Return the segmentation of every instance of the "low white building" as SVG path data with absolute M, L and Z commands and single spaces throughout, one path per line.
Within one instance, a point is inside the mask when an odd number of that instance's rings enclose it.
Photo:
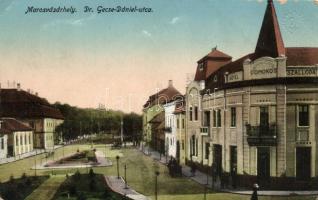
M 0 119 L 0 159 L 7 158 L 7 139 L 8 137 L 6 132 L 2 127 L 2 122 Z
M 176 158 L 176 152 L 177 148 L 176 141 L 177 136 L 176 133 L 176 117 L 174 113 L 175 112 L 176 102 L 174 101 L 164 105 L 165 115 L 165 150 L 168 156 L 173 156 L 171 157 Z
M 3 133 L 3 137 L 0 137 L 1 158 L 3 158 L 15 156 L 27 153 L 33 151 L 33 132 L 32 128 L 15 119 L 11 118 L 2 118 L 1 120 L 0 118 L 1 125 L 0 132 Z

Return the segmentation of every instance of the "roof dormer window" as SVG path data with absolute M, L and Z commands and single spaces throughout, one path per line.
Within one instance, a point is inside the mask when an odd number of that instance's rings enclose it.
M 216 82 L 217 82 L 217 75 L 214 75 L 213 81 Z
M 201 62 L 198 66 L 200 71 L 203 71 L 204 67 L 204 64 L 202 63 Z

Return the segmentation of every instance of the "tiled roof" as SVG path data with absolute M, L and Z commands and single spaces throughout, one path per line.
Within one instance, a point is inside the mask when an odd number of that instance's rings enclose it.
M 314 65 L 318 64 L 318 48 L 300 47 L 288 47 L 290 48 L 286 48 L 287 63 L 287 66 L 305 66 Z
M 11 118 L 0 118 L 1 127 L 0 128 L 0 133 L 3 134 L 8 134 L 19 131 L 30 131 L 34 130 L 30 127 L 15 119 Z
M 150 107 L 157 104 L 162 105 L 170 102 L 176 99 L 181 96 L 181 93 L 175 88 L 171 85 L 168 86 L 168 87 L 162 90 L 155 94 L 151 95 L 147 101 L 144 105 L 144 108 Z
M 0 89 L 0 117 L 9 117 L 21 119 L 30 118 L 44 118 L 65 119 L 61 113 L 58 109 L 54 107 L 46 100 L 35 95 L 29 93 L 25 91 L 16 89 Z
M 219 68 L 228 63 L 231 62 L 232 58 L 232 57 L 214 48 L 211 52 L 199 60 L 194 80 L 196 81 L 205 80 L 214 72 L 218 70 Z M 204 66 L 200 70 L 200 64 Z

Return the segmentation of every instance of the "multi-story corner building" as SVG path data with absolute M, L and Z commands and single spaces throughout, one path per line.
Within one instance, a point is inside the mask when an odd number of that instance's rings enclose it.
M 34 139 L 33 143 L 35 148 L 39 148 L 46 149 L 50 150 L 54 148 L 54 138 L 55 128 L 62 123 L 64 118 L 59 110 L 54 107 L 45 99 L 40 97 L 36 94 L 32 94 L 28 92 L 21 89 L 20 84 L 18 84 L 17 88 L 12 88 L 8 89 L 4 88 L 0 88 L 0 117 L 5 117 L 14 118 L 20 121 L 29 126 L 33 129 L 34 133 Z
M 4 147 L 5 149 L 7 154 L 1 158 L 11 157 L 27 153 L 33 151 L 33 132 L 32 128 L 12 118 L 0 118 L 0 132 L 6 136 L 7 141 L 4 142 L 4 144 L 1 144 L 1 148 Z M 7 145 L 5 147 L 2 145 Z
M 195 80 L 187 86 L 186 97 L 187 143 L 187 160 L 195 162 L 200 166 L 213 166 L 213 172 L 223 177 L 223 181 L 228 182 L 235 176 L 240 184 L 250 187 L 252 183 L 259 182 L 262 187 L 270 187 L 282 189 L 293 187 L 299 189 L 317 187 L 318 167 L 318 155 L 317 151 L 318 129 L 318 48 L 294 47 L 285 47 L 279 26 L 273 1 L 269 0 L 267 6 L 255 51 L 232 62 L 231 57 L 215 49 L 208 55 L 198 62 Z
M 145 104 L 143 108 L 143 139 L 146 144 L 155 149 L 158 150 L 157 147 L 162 147 L 162 143 L 161 145 L 159 141 L 156 142 L 155 138 L 160 138 L 162 137 L 158 135 L 163 132 L 163 137 L 164 135 L 164 114 L 164 110 L 163 105 L 164 105 L 180 97 L 181 96 L 180 92 L 176 89 L 174 88 L 172 80 L 169 80 L 169 83 L 167 88 L 161 90 L 155 94 L 151 95 Z M 158 121 L 163 122 L 162 132 L 160 128 L 162 125 L 161 125 L 158 130 Z M 163 115 L 163 117 L 158 115 L 160 114 Z M 156 119 L 154 120 L 153 119 L 156 117 Z M 155 126 L 153 122 L 154 122 L 155 121 Z M 164 142 L 163 145 L 164 147 Z

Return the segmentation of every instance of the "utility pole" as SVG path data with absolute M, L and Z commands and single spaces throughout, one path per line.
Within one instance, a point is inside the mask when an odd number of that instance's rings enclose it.
M 121 117 L 121 144 L 123 144 L 123 117 Z

